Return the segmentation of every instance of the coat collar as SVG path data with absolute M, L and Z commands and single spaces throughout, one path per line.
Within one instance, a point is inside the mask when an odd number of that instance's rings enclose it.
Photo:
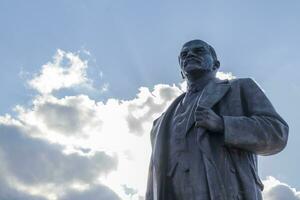
M 230 87 L 230 84 L 228 80 L 224 80 L 217 79 L 210 81 L 205 87 L 202 94 L 199 97 L 197 102 L 198 106 L 206 107 L 208 108 L 212 108 L 217 102 L 221 100 L 221 99 L 226 93 Z

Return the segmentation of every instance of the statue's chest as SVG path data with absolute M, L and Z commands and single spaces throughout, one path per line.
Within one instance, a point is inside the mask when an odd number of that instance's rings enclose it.
M 192 123 L 194 123 L 194 115 L 196 108 L 198 94 L 196 93 L 195 93 L 181 100 L 176 107 L 170 119 L 170 136 L 173 137 L 180 137 L 180 138 L 184 137 Z

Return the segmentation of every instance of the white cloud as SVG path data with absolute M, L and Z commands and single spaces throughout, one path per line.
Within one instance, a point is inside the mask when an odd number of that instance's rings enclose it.
M 120 198 L 109 188 L 104 185 L 92 185 L 92 186 L 85 190 L 80 191 L 76 190 L 71 190 L 65 192 L 67 193 L 60 198 L 62 200 L 105 200 L 120 200 Z
M 46 96 L 36 97 L 33 103 L 33 107 L 29 109 L 21 106 L 17 106 L 15 110 L 19 113 L 19 118 L 25 125 L 26 123 L 27 128 L 31 128 L 31 135 L 36 134 L 42 134 L 41 138 L 42 137 L 47 137 L 47 135 L 59 135 L 72 136 L 85 137 L 85 134 L 91 134 L 92 131 L 101 131 L 102 124 L 101 115 L 98 111 L 97 105 L 95 101 L 84 95 L 72 96 L 67 96 L 60 99 L 50 95 Z M 90 128 L 94 128 L 91 130 Z
M 265 191 L 264 189 L 263 196 L 264 200 L 300 200 L 300 191 L 296 191 L 296 189 L 285 183 L 283 183 L 273 177 L 269 176 L 264 182 L 265 186 Z
M 104 83 L 101 87 L 100 92 L 103 93 L 107 92 L 109 89 L 109 83 Z
M 172 100 L 182 92 L 177 86 L 160 85 L 156 85 L 152 91 L 147 88 L 141 88 L 135 99 L 126 101 L 114 99 L 110 99 L 106 102 L 97 102 L 84 95 L 72 96 L 67 96 L 63 98 L 58 98 L 52 95 L 40 96 L 36 97 L 33 102 L 33 106 L 28 108 L 20 106 L 17 106 L 15 110 L 18 114 L 16 119 L 12 119 L 10 116 L 2 117 L 3 123 L 9 124 L 17 124 L 19 129 L 27 138 L 19 142 L 20 149 L 27 149 L 23 152 L 15 151 L 15 154 L 19 154 L 19 158 L 26 158 L 29 154 L 35 161 L 29 161 L 32 166 L 27 168 L 35 169 L 36 174 L 35 178 L 39 180 L 40 185 L 45 185 L 54 184 L 59 185 L 60 179 L 65 180 L 64 184 L 69 184 L 73 181 L 90 182 L 96 181 L 91 177 L 97 178 L 103 170 L 96 167 L 108 165 L 108 172 L 106 177 L 100 177 L 100 182 L 107 185 L 115 190 L 118 194 L 124 198 L 126 197 L 126 192 L 122 186 L 126 184 L 127 188 L 131 188 L 138 191 L 135 196 L 142 196 L 145 190 L 149 157 L 150 153 L 149 133 L 152 122 L 167 106 Z M 81 160 L 86 158 L 81 156 L 81 154 L 86 155 L 104 150 L 109 155 L 115 155 L 118 159 L 118 167 L 113 171 L 115 165 L 110 164 L 109 160 L 97 159 Z M 24 168 L 21 174 L 16 168 L 12 173 L 28 185 L 35 183 L 32 176 Z M 80 172 L 77 172 L 77 179 L 72 179 L 67 183 L 69 170 L 74 171 L 76 170 L 68 168 L 68 166 L 75 166 L 80 168 Z M 39 191 L 45 191 L 53 195 L 57 189 L 46 186 Z M 132 127 L 131 121 L 128 120 L 128 116 L 134 117 L 138 126 Z M 80 173 L 85 173 L 87 168 L 91 168 L 90 172 L 96 174 L 84 174 L 80 177 Z M 20 163 L 13 162 L 5 161 L 12 166 L 19 166 Z M 60 168 L 54 170 L 55 163 L 59 164 Z M 88 165 L 80 166 L 84 163 L 95 164 L 92 166 Z M 4 152 L 14 152 L 7 148 Z M 69 160 L 76 155 L 73 162 Z M 13 140 L 18 141 L 17 139 L 11 139 L 7 144 Z M 26 144 L 31 143 L 30 149 Z M 0 144 L 4 147 L 9 148 L 4 144 Z M 66 155 L 61 153 L 62 151 L 68 154 Z M 55 174 L 50 173 L 52 169 Z M 40 158 L 44 156 L 45 160 Z M 139 176 L 135 176 L 138 172 Z M 138 131 L 136 127 L 140 128 Z M 58 195 L 59 191 L 55 193 Z
M 88 66 L 88 62 L 86 60 L 82 60 L 79 55 L 74 53 L 68 52 L 58 49 L 54 57 L 52 62 L 48 62 L 47 64 L 43 65 L 41 70 L 33 79 L 28 82 L 31 87 L 35 89 L 42 94 L 49 94 L 57 90 L 64 88 L 68 88 L 84 84 L 88 86 L 90 85 L 90 81 L 87 77 L 86 70 Z
M 137 98 L 127 102 L 127 107 L 128 113 L 126 117 L 130 132 L 137 135 L 141 135 L 145 133 L 144 126 L 146 122 L 150 123 L 156 117 L 158 117 L 171 101 L 181 94 L 182 92 L 177 86 L 173 85 L 173 86 L 159 84 L 154 87 L 153 93 L 147 88 L 144 87 L 140 88 L 140 92 L 138 93 Z
M 216 75 L 216 77 L 217 77 L 222 80 L 228 79 L 229 80 L 237 78 L 230 72 L 224 72 L 218 71 Z
M 117 156 L 109 155 L 107 153 L 98 151 L 90 155 L 71 153 L 68 154 L 64 153 L 64 147 L 60 145 L 50 143 L 44 140 L 30 137 L 24 132 L 24 128 L 18 124 L 0 122 L 0 151 L 1 155 L 0 160 L 4 174 L 1 174 L 1 179 L 6 179 L 17 189 L 30 194 L 37 194 L 42 195 L 42 191 L 47 193 L 45 194 L 57 193 L 56 195 L 68 188 L 72 183 L 82 183 L 91 184 L 97 182 L 99 177 L 106 176 L 112 171 L 116 169 L 118 163 Z

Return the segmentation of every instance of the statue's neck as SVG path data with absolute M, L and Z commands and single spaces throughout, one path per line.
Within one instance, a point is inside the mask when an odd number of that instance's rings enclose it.
M 188 78 L 187 81 L 187 91 L 196 89 L 199 90 L 199 89 L 202 90 L 208 82 L 216 78 L 215 75 L 216 74 L 210 73 L 209 74 L 205 74 L 204 76 L 199 77 L 195 79 L 196 78 Z

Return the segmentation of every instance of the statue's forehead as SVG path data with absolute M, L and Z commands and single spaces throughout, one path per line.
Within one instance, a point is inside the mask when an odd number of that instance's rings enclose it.
M 184 44 L 182 48 L 182 50 L 189 48 L 198 47 L 208 47 L 209 45 L 205 42 L 201 40 L 193 40 L 191 41 L 190 41 Z

